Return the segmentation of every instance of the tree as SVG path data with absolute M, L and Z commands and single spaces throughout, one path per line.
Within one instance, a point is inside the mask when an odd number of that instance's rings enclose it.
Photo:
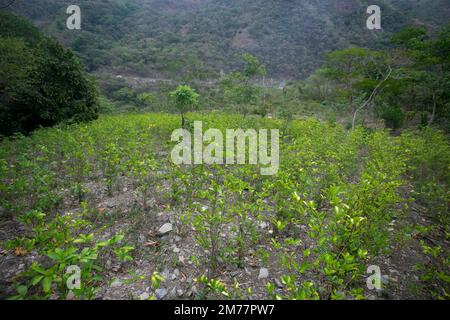
M 238 108 L 239 112 L 245 115 L 249 112 L 249 105 L 255 104 L 262 90 L 251 82 L 255 77 L 264 77 L 266 73 L 265 67 L 262 64 L 257 58 L 249 54 L 244 54 L 242 58 L 245 64 L 243 70 L 234 72 L 228 73 L 225 78 L 221 83 L 224 93 L 225 99 L 234 103 Z M 265 100 L 263 96 L 263 101 Z
M 332 52 L 327 55 L 327 66 L 321 70 L 321 74 L 330 79 L 334 80 L 336 87 L 340 87 L 341 95 L 347 99 L 349 107 L 352 113 L 352 128 L 356 127 L 355 126 L 357 114 L 371 103 L 378 94 L 385 83 L 390 77 L 392 73 L 392 69 L 389 62 L 389 59 L 385 53 L 357 47 L 354 47 Z M 357 97 L 361 102 L 357 103 Z
M 156 99 L 154 95 L 149 93 L 144 93 L 146 92 L 142 93 L 137 96 L 137 100 L 140 105 L 144 107 L 150 107 L 154 104 Z
M 92 79 L 88 77 L 81 63 L 70 50 L 66 49 L 54 40 L 44 37 L 29 23 L 25 20 L 6 13 L 0 13 L 0 18 L 2 29 L 0 29 L 0 134 L 9 135 L 18 132 L 28 133 L 40 126 L 51 126 L 63 121 L 68 122 L 88 121 L 94 119 L 98 116 L 98 94 L 97 89 Z M 36 39 L 35 34 L 40 34 Z
M 326 100 L 331 96 L 332 90 L 331 79 L 327 77 L 327 73 L 329 70 L 321 68 L 315 71 L 307 80 L 302 83 L 299 83 L 297 89 L 300 95 L 304 98 L 321 101 Z
M 424 27 L 408 27 L 392 37 L 392 42 L 397 45 L 397 50 L 402 62 L 399 67 L 401 67 L 403 72 L 402 82 L 404 91 L 409 92 L 413 92 L 417 104 L 416 108 L 419 108 L 429 114 L 428 125 L 432 125 L 435 120 L 437 115 L 446 116 L 445 109 L 448 105 L 450 86 L 450 25 L 441 30 L 436 38 L 429 38 L 427 31 Z
M 180 85 L 174 91 L 170 92 L 170 96 L 175 102 L 177 108 L 180 113 L 182 121 L 181 123 L 183 128 L 185 127 L 185 115 L 190 109 L 198 104 L 199 93 L 194 92 L 196 91 L 187 85 Z

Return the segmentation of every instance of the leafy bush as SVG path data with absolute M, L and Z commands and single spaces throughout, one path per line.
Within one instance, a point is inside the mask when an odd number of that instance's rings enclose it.
M 385 122 L 386 127 L 393 129 L 397 129 L 402 128 L 405 117 L 405 115 L 402 109 L 396 106 L 390 106 L 386 108 L 385 108 L 381 114 L 381 117 Z
M 1 25 L 0 34 L 0 135 L 10 135 L 16 132 L 28 133 L 40 126 L 51 126 L 63 121 L 72 122 L 86 121 L 96 119 L 98 114 L 97 89 L 92 79 L 88 77 L 81 63 L 72 52 L 53 40 L 40 35 L 34 27 L 26 21 L 18 17 L 2 12 L 0 16 Z

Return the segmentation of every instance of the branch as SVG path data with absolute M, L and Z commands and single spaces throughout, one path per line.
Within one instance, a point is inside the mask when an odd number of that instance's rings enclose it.
M 367 106 L 373 99 L 376 95 L 377 94 L 379 89 L 383 84 L 383 83 L 387 81 L 391 75 L 392 71 L 392 69 L 390 65 L 388 66 L 389 70 L 388 73 L 377 85 L 374 89 L 369 97 L 360 107 L 355 110 L 353 117 L 352 126 L 352 130 L 354 129 L 355 125 L 356 117 L 357 113 Z

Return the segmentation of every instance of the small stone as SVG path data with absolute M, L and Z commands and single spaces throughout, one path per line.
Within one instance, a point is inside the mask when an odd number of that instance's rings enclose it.
M 167 290 L 164 288 L 159 289 L 155 290 L 155 295 L 158 300 L 162 300 L 167 294 Z
M 175 253 L 179 253 L 180 252 L 180 248 L 176 247 L 173 249 L 174 254 Z
M 75 296 L 73 292 L 71 291 L 70 290 L 66 297 L 66 300 L 75 300 Z
M 139 296 L 140 301 L 141 300 L 148 300 L 150 296 L 149 293 L 145 292 L 143 293 Z
M 266 268 L 261 268 L 259 272 L 258 280 L 259 279 L 266 279 L 269 275 L 268 269 Z
M 119 287 L 123 284 L 122 283 L 119 279 L 115 279 L 111 284 L 111 287 Z
M 389 272 L 393 274 L 399 274 L 401 273 L 397 270 L 393 269 L 389 269 Z
M 184 256 L 181 255 L 178 257 L 179 263 L 184 264 L 185 260 Z
M 173 230 L 172 224 L 168 223 L 166 223 L 158 230 L 158 234 L 161 235 L 163 235 Z
M 178 277 L 180 273 L 178 269 L 175 269 L 172 275 L 171 274 L 171 279 L 174 280 Z
M 165 269 L 161 274 L 166 280 L 168 278 L 170 273 L 169 269 Z
M 182 297 L 184 293 L 185 292 L 181 289 L 179 289 L 175 292 L 177 292 L 177 296 L 180 297 Z
M 279 289 L 283 288 L 283 284 L 276 278 L 275 277 L 274 281 L 278 288 L 281 288 Z
M 234 278 L 235 277 L 239 275 L 239 271 L 232 271 L 231 273 L 230 271 L 230 276 Z
M 174 238 L 175 242 L 178 242 L 182 240 L 183 239 L 179 236 L 175 236 L 175 240 Z
M 169 296 L 171 300 L 172 299 L 175 297 L 176 297 L 177 293 L 176 295 L 177 288 L 175 286 L 171 291 Z
M 198 291 L 195 285 L 194 286 L 193 285 L 189 291 L 188 291 L 187 295 L 192 297 L 193 296 L 197 295 L 198 293 Z

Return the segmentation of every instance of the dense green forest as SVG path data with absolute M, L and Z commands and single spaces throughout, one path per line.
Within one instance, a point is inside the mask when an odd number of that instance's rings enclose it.
M 382 30 L 366 29 L 368 1 L 310 0 L 306 1 L 144 0 L 80 1 L 82 30 L 69 30 L 66 25 L 68 1 L 50 0 L 31 2 L 18 0 L 0 12 L 0 299 L 250 299 L 326 300 L 427 299 L 449 300 L 450 294 L 449 234 L 450 186 L 450 5 L 445 0 L 382 0 Z M 173 159 L 178 129 L 194 143 L 194 160 L 198 154 L 195 144 L 224 156 L 214 163 L 178 164 Z M 270 130 L 270 149 L 266 138 L 265 150 L 280 157 L 274 175 L 262 175 L 265 162 L 252 163 L 252 131 L 261 145 L 263 130 Z M 243 140 L 229 141 L 228 130 L 246 130 Z M 79 271 L 80 285 L 74 287 L 69 265 Z M 234 149 L 245 150 L 242 164 Z M 372 271 L 380 270 L 380 276 L 371 282 Z M 194 138 L 198 130 L 208 138 Z M 256 159 L 264 159 L 260 149 Z
M 383 0 L 377 2 L 383 9 L 383 31 L 371 33 L 362 27 L 367 17 L 365 13 L 370 1 L 297 0 L 283 1 L 266 0 L 258 1 L 243 0 L 230 2 L 226 0 L 115 0 L 108 1 L 92 0 L 81 0 L 77 2 L 83 10 L 83 26 L 80 32 L 67 32 L 65 25 L 65 10 L 72 2 L 64 0 L 42 0 L 38 2 L 16 1 L 12 10 L 31 19 L 43 30 L 71 47 L 83 57 L 89 70 L 106 70 L 115 74 L 131 74 L 155 78 L 162 76 L 171 78 L 189 75 L 195 70 L 203 77 L 217 76 L 221 69 L 228 71 L 239 66 L 241 53 L 248 52 L 260 58 L 266 66 L 270 78 L 302 79 L 307 76 L 323 62 L 323 53 L 354 45 L 381 49 L 388 44 L 390 36 L 409 24 L 428 25 L 432 31 L 449 21 L 450 13 L 447 0 Z

